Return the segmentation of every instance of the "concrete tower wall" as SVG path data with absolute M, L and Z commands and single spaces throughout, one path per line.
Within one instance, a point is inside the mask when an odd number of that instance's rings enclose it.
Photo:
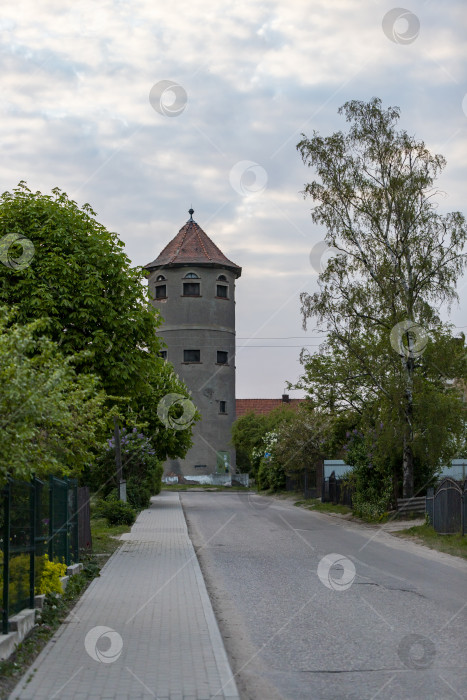
M 221 465 L 225 456 L 231 472 L 235 472 L 235 451 L 231 444 L 231 426 L 235 418 L 235 282 L 236 276 L 229 268 L 195 265 L 174 265 L 153 270 L 148 279 L 149 288 L 155 306 L 160 312 L 165 321 L 158 331 L 167 345 L 167 360 L 173 364 L 176 372 L 191 391 L 191 397 L 202 417 L 193 430 L 193 443 L 184 460 L 170 460 L 165 466 L 165 472 L 174 472 L 186 475 L 219 473 L 226 473 Z M 183 296 L 183 283 L 200 283 L 200 296 Z M 200 350 L 200 363 L 185 362 L 184 350 Z M 167 298 L 157 300 L 155 287 L 165 283 Z M 228 286 L 227 298 L 217 297 L 217 284 Z M 227 364 L 218 363 L 217 351 L 227 353 Z M 187 273 L 196 274 L 198 278 L 186 278 Z M 226 281 L 218 280 L 220 275 L 224 276 Z M 156 281 L 162 275 L 166 280 Z

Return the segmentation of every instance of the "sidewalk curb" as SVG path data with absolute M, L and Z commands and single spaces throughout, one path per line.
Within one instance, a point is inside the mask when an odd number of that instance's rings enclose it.
M 183 514 L 187 538 L 188 538 L 193 557 L 196 563 L 195 568 L 195 575 L 207 625 L 214 653 L 219 674 L 222 680 L 222 687 L 218 689 L 227 698 L 233 700 L 239 700 L 240 697 L 236 685 L 233 672 L 232 672 L 223 641 L 208 593 L 204 579 L 193 544 L 189 536 L 185 513 L 179 495 L 179 501 Z

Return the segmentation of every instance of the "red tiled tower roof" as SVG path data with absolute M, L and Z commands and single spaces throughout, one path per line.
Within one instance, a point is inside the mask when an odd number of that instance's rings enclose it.
M 145 269 L 150 271 L 163 267 L 188 266 L 192 265 L 227 268 L 234 272 L 237 278 L 241 276 L 241 267 L 229 260 L 192 218 L 193 210 L 190 209 L 190 218 L 154 261 L 146 265 Z

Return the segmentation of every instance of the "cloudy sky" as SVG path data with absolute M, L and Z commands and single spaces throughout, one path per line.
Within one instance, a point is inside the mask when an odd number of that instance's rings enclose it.
M 255 1 L 177 0 L 156 3 L 152 0 L 5 0 L 0 17 L 2 156 L 0 169 L 2 191 L 11 189 L 23 178 L 31 189 L 47 193 L 57 185 L 79 203 L 90 202 L 102 223 L 120 235 L 135 266 L 152 261 L 188 218 L 187 210 L 193 204 L 197 221 L 229 258 L 244 268 L 237 286 L 237 393 L 238 397 L 280 397 L 287 380 L 295 381 L 301 369 L 297 359 L 303 344 L 313 349 L 319 341 L 312 326 L 305 332 L 301 328 L 299 293 L 316 289 L 316 272 L 310 264 L 310 251 L 325 235 L 310 219 L 311 202 L 299 194 L 312 174 L 303 165 L 295 148 L 302 132 L 329 134 L 345 125 L 337 110 L 346 100 L 380 97 L 386 105 L 398 105 L 402 111 L 401 126 L 426 141 L 429 148 L 446 156 L 448 165 L 438 184 L 446 193 L 439 203 L 441 211 L 464 210 L 467 161 L 467 84 L 465 42 L 467 17 L 462 0 L 411 2 L 395 13 L 393 2 L 373 0 L 269 0 Z M 467 286 L 464 279 L 459 286 L 464 306 L 453 309 L 451 319 L 456 326 L 466 326 Z

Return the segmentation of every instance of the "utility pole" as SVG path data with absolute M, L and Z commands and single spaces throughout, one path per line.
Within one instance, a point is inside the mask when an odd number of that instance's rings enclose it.
M 123 480 L 121 453 L 120 432 L 117 418 L 114 415 L 114 429 L 115 455 L 117 475 L 117 480 L 119 499 L 125 502 L 127 501 L 126 492 L 126 481 Z

